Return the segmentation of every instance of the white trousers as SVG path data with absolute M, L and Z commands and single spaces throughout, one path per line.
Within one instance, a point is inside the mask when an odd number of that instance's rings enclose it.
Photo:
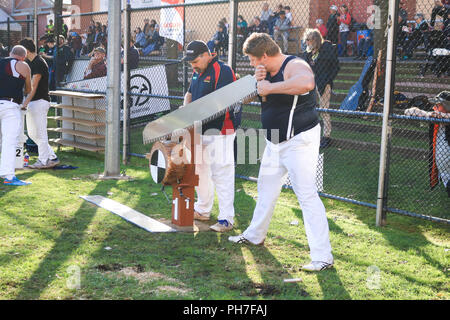
M 249 227 L 243 233 L 244 237 L 254 244 L 258 244 L 264 241 L 267 233 L 272 215 L 283 184 L 288 173 L 294 191 L 297 197 L 302 210 L 305 229 L 310 250 L 311 261 L 333 262 L 329 237 L 329 229 L 324 206 L 318 194 L 316 184 L 316 172 L 319 152 L 320 138 L 320 124 L 315 127 L 295 136 L 289 140 L 278 144 L 274 144 L 268 141 L 262 160 L 258 180 L 258 197 L 252 220 Z
M 210 214 L 214 201 L 215 189 L 217 192 L 219 211 L 218 220 L 227 220 L 233 225 L 235 213 L 234 208 L 235 176 L 234 155 L 234 141 L 236 134 L 230 135 L 201 136 L 202 141 L 201 152 L 197 151 L 196 158 L 196 174 L 199 175 L 199 185 L 196 189 L 197 195 L 197 201 L 194 205 L 195 211 L 204 214 Z
M 22 119 L 19 105 L 13 102 L 5 101 L 0 100 L 0 116 L 2 139 L 2 144 L 0 164 L 0 177 L 11 180 L 15 175 L 16 150 L 22 125 Z
M 50 107 L 50 103 L 45 100 L 41 99 L 39 100 L 30 102 L 28 106 L 28 110 L 26 114 L 26 119 L 28 134 L 31 139 L 35 142 L 38 147 L 39 154 L 38 158 L 41 162 L 45 164 L 47 160 L 56 158 L 55 154 L 48 142 L 47 125 L 47 117 L 48 111 Z

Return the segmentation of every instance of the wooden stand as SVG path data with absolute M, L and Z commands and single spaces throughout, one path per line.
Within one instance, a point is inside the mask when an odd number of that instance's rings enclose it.
M 57 132 L 61 135 L 59 139 L 51 139 L 48 141 L 58 144 L 58 148 L 62 145 L 95 152 L 104 151 L 105 109 L 98 107 L 96 101 L 100 99 L 105 99 L 104 95 L 59 90 L 57 91 L 51 91 L 50 95 L 63 97 L 62 104 L 53 104 L 50 106 L 56 108 L 55 116 L 47 119 L 52 119 L 57 121 L 58 127 L 54 128 L 48 128 L 48 131 Z M 58 115 L 58 110 L 62 111 Z
M 177 184 L 172 185 L 172 224 L 183 227 L 192 227 L 194 224 L 194 212 L 195 192 L 195 188 L 199 183 L 199 177 L 195 173 L 195 151 L 196 147 L 194 137 L 194 128 L 189 131 L 190 135 L 190 145 L 187 147 L 191 154 L 190 163 L 186 165 L 186 170 L 181 181 Z

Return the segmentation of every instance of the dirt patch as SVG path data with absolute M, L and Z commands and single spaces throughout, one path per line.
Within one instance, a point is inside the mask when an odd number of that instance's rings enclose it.
M 114 263 L 112 264 L 107 264 L 97 265 L 95 268 L 101 272 L 116 271 L 120 270 L 124 267 L 120 264 Z
M 127 277 L 132 277 L 139 281 L 140 283 L 144 283 L 155 280 L 160 279 L 162 279 L 170 281 L 178 281 L 176 280 L 168 277 L 161 273 L 154 272 L 150 271 L 145 272 L 145 270 L 137 267 L 125 267 L 127 268 L 122 268 L 118 273 L 122 274 Z
M 190 291 L 189 289 L 176 287 L 170 286 L 160 286 L 156 291 L 156 292 L 161 293 L 174 293 L 178 295 L 182 294 L 183 295 L 189 293 Z
M 243 295 L 250 296 L 256 296 L 260 295 L 265 296 L 272 296 L 280 294 L 281 292 L 280 288 L 274 285 L 259 283 L 254 283 L 246 282 L 244 283 L 237 283 L 228 285 L 227 287 L 232 290 L 237 290 L 241 291 Z

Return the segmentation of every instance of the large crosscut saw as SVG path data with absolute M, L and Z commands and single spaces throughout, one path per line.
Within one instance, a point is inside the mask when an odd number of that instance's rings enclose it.
M 189 130 L 193 128 L 195 124 L 201 122 L 202 125 L 223 115 L 227 110 L 232 109 L 241 102 L 257 94 L 256 87 L 256 80 L 252 75 L 248 75 L 199 99 L 162 117 L 147 124 L 143 132 L 143 141 L 145 145 L 156 141 L 170 138 L 173 136 L 181 135 L 184 130 Z

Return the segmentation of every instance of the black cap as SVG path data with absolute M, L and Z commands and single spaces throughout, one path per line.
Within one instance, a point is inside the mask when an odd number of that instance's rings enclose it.
M 450 112 L 450 91 L 442 91 L 435 97 L 429 100 L 433 103 L 439 103 L 443 105 L 444 109 L 448 112 Z
M 194 60 L 201 54 L 205 52 L 209 52 L 209 49 L 205 42 L 197 40 L 196 40 L 189 43 L 186 48 L 185 54 L 182 60 L 183 61 L 190 61 Z

